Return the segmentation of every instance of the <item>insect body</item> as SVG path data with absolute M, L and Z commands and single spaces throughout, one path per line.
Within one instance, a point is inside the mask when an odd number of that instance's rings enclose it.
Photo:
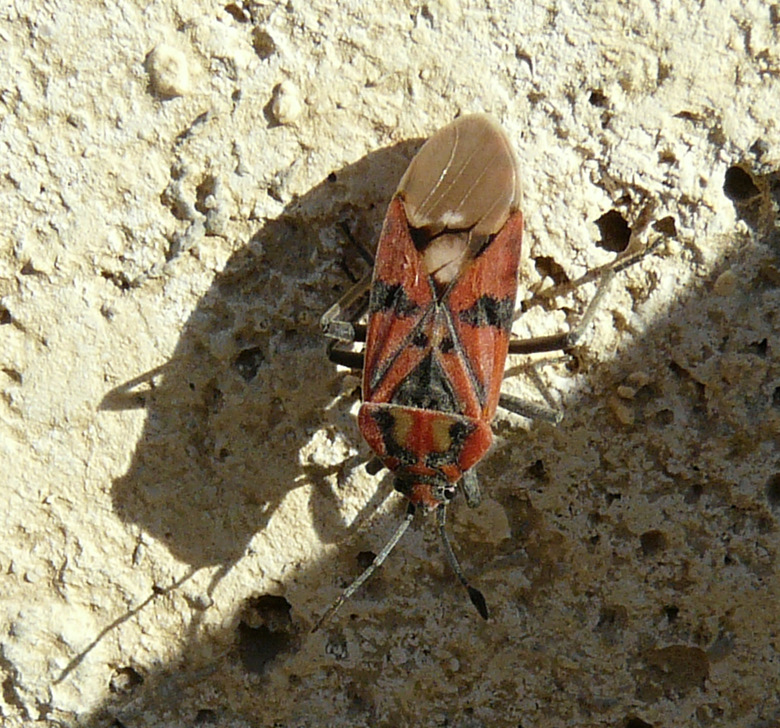
M 358 414 L 359 429 L 383 466 L 394 473 L 396 489 L 408 499 L 407 516 L 367 570 L 339 598 L 314 627 L 318 630 L 381 564 L 404 533 L 418 508 L 436 512 L 446 557 L 483 619 L 489 617 L 483 594 L 469 585 L 456 559 L 445 530 L 446 505 L 462 486 L 468 505 L 477 506 L 481 495 L 474 467 L 484 456 L 492 443 L 491 422 L 499 405 L 524 415 L 539 416 L 558 422 L 560 415 L 546 408 L 527 404 L 500 392 L 507 353 L 528 353 L 572 347 L 591 319 L 602 285 L 577 328 L 567 333 L 519 342 L 509 341 L 517 287 L 523 220 L 519 207 L 520 193 L 518 165 L 507 136 L 492 118 L 480 114 L 460 117 L 430 138 L 410 163 L 389 206 L 377 250 L 369 298 L 367 327 L 346 321 L 344 314 L 370 287 L 365 277 L 321 318 L 324 334 L 345 341 L 366 340 L 363 355 L 331 346 L 330 359 L 347 366 L 363 368 L 363 403 Z
M 363 403 L 359 415 L 360 430 L 383 464 L 396 475 L 396 488 L 414 505 L 435 509 L 453 497 L 459 480 L 486 454 L 492 439 L 490 424 L 497 407 L 514 309 L 523 219 L 516 206 L 515 161 L 503 132 L 485 117 L 467 117 L 441 131 L 455 136 L 446 165 L 438 175 L 438 185 L 426 195 L 446 196 L 447 208 L 437 200 L 430 201 L 431 213 L 420 213 L 421 202 L 404 185 L 418 167 L 439 151 L 440 135 L 433 137 L 414 160 L 390 206 L 378 249 L 371 291 L 363 377 Z M 501 182 L 508 183 L 501 215 L 487 226 L 483 204 L 473 205 L 472 195 L 491 181 L 473 176 L 474 150 L 463 160 L 459 155 L 458 135 L 480 133 L 492 146 L 492 161 L 507 172 Z M 453 201 L 451 183 L 464 182 Z
M 462 482 L 471 506 L 479 501 L 478 483 L 471 469 L 488 452 L 492 439 L 490 424 L 497 408 L 513 316 L 523 223 L 519 205 L 520 189 L 517 163 L 510 144 L 502 129 L 487 115 L 473 115 L 457 119 L 428 140 L 409 165 L 390 204 L 378 246 L 371 287 L 363 368 L 363 402 L 358 419 L 361 432 L 384 466 L 395 474 L 395 488 L 409 500 L 408 516 L 373 565 L 345 593 L 317 624 L 322 625 L 384 559 L 406 528 L 418 506 L 437 511 L 446 555 L 482 616 L 488 618 L 483 596 L 467 584 L 444 532 L 444 508 Z M 322 318 L 326 334 L 342 309 L 337 305 Z

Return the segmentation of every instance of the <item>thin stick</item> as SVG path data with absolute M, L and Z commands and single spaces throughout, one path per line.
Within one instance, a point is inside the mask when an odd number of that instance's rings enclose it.
M 312 634 L 317 631 L 332 618 L 338 610 L 362 585 L 384 561 L 404 534 L 413 519 L 416 510 L 414 505 L 409 503 L 404 519 L 393 534 L 390 539 L 368 567 L 351 585 L 347 587 L 332 605 L 317 622 L 312 630 Z
M 488 610 L 484 597 L 480 591 L 470 585 L 463 572 L 452 548 L 451 544 L 447 535 L 445 526 L 446 520 L 446 506 L 443 504 L 438 507 L 437 514 L 440 534 L 446 557 L 452 569 L 461 583 L 467 590 L 470 598 L 480 615 L 486 620 L 488 619 Z

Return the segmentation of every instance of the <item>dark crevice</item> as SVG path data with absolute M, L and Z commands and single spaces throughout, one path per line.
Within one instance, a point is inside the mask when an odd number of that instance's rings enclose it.
M 534 259 L 534 264 L 537 271 L 541 277 L 550 277 L 556 285 L 562 285 L 571 281 L 562 267 L 551 257 L 541 256 Z
M 249 672 L 262 675 L 271 662 L 280 654 L 292 651 L 297 645 L 298 640 L 293 628 L 290 614 L 291 605 L 285 598 L 273 595 L 262 595 L 248 600 L 244 608 L 237 632 L 237 640 L 239 655 L 244 668 Z
M 732 166 L 727 169 L 723 189 L 725 195 L 734 202 L 739 203 L 748 201 L 760 195 L 760 191 L 754 182 L 752 176 L 742 168 L 738 166 Z
M 768 481 L 765 488 L 766 496 L 770 506 L 774 508 L 780 507 L 780 473 L 775 473 Z
M 628 246 L 631 234 L 631 229 L 627 222 L 621 214 L 615 210 L 610 210 L 595 221 L 601 235 L 601 240 L 597 242 L 597 246 L 610 252 L 619 253 L 623 252 Z
M 229 3 L 223 9 L 238 22 L 243 23 L 249 22 L 251 19 L 250 15 L 240 3 Z

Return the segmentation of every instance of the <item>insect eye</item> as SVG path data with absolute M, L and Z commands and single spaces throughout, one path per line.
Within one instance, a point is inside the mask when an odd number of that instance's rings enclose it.
M 414 336 L 412 342 L 413 345 L 420 348 L 427 348 L 429 340 L 427 335 L 423 331 L 418 331 Z
M 451 351 L 454 347 L 454 343 L 452 338 L 448 336 L 442 339 L 439 348 L 441 352 L 446 354 Z

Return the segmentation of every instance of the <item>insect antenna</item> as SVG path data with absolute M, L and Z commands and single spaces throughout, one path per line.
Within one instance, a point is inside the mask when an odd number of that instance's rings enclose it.
M 417 508 L 409 502 L 405 517 L 384 547 L 360 576 L 350 585 L 342 593 L 317 622 L 312 630 L 312 634 L 317 631 L 332 618 L 338 610 L 362 585 L 384 561 L 404 534 L 414 517 Z M 477 593 L 484 604 L 484 600 L 479 592 Z M 461 575 L 461 580 L 465 585 L 465 581 Z
M 480 615 L 486 620 L 488 619 L 488 610 L 484 597 L 480 591 L 470 585 L 463 572 L 453 550 L 445 529 L 446 517 L 446 505 L 442 504 L 438 506 L 437 515 L 439 530 L 446 557 L 452 569 L 455 573 L 461 583 L 467 590 L 470 598 Z

